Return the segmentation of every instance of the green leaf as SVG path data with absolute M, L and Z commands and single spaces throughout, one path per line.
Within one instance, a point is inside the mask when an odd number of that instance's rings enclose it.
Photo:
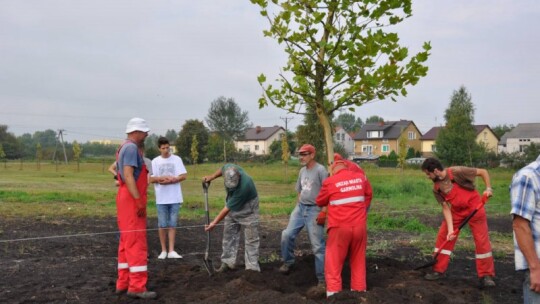
M 266 76 L 264 74 L 260 74 L 257 78 L 257 79 L 260 84 L 264 84 L 262 83 L 266 82 Z

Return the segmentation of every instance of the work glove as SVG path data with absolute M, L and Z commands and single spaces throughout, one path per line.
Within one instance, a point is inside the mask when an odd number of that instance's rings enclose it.
M 318 215 L 316 219 L 317 224 L 323 226 L 325 225 L 326 219 L 326 213 L 325 211 L 321 211 Z

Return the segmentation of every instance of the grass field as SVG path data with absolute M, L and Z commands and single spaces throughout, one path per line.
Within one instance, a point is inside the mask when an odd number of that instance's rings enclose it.
M 45 217 L 68 216 L 114 216 L 116 188 L 110 174 L 106 170 L 108 163 L 81 163 L 78 169 L 76 164 L 62 165 L 42 163 L 38 171 L 36 163 L 22 163 L 15 162 L 0 166 L 0 213 L 5 216 L 38 216 Z M 436 204 L 431 191 L 431 183 L 419 169 L 408 169 L 404 170 L 366 166 L 365 169 L 374 189 L 374 198 L 371 211 L 374 216 L 378 214 L 383 218 L 409 218 L 421 213 L 440 214 L 440 207 Z M 261 205 L 261 214 L 269 216 L 288 215 L 294 206 L 296 195 L 294 188 L 299 166 L 289 166 L 286 177 L 284 167 L 280 164 L 250 164 L 241 165 L 254 179 L 259 193 Z M 195 166 L 187 166 L 188 179 L 182 183 L 184 202 L 180 217 L 189 218 L 199 217 L 204 213 L 203 196 L 201 181 L 202 176 L 212 173 L 219 168 L 220 164 L 204 164 Z M 490 170 L 494 195 L 487 206 L 488 214 L 507 214 L 509 210 L 509 200 L 508 187 L 514 171 L 499 169 Z M 223 205 L 225 196 L 221 180 L 217 180 L 210 186 L 209 195 L 212 212 L 217 213 Z M 154 217 L 155 211 L 153 187 L 149 185 L 149 215 Z M 483 182 L 478 180 L 479 189 L 483 190 Z
M 64 220 L 80 217 L 114 217 L 116 213 L 115 198 L 117 189 L 110 173 L 106 171 L 108 163 L 81 163 L 79 167 L 75 164 L 63 165 L 41 164 L 39 171 L 35 163 L 21 163 L 17 162 L 0 165 L 0 214 L 4 217 L 26 217 L 49 221 Z M 374 196 L 368 219 L 369 232 L 379 231 L 394 240 L 394 231 L 403 231 L 408 233 L 406 242 L 420 248 L 427 254 L 432 250 L 432 242 L 438 226 L 433 223 L 426 225 L 426 218 L 441 217 L 441 207 L 436 203 L 431 190 L 432 182 L 418 169 L 408 169 L 404 170 L 363 166 L 374 189 Z M 282 227 L 287 224 L 285 220 L 294 207 L 296 200 L 295 184 L 299 165 L 289 166 L 285 176 L 285 168 L 280 164 L 250 164 L 239 164 L 254 178 L 260 198 L 261 221 Z M 188 179 L 182 183 L 184 202 L 180 215 L 180 219 L 200 219 L 204 214 L 204 198 L 201 182 L 202 176 L 214 173 L 221 164 L 203 164 L 195 166 L 187 166 Z M 488 216 L 507 216 L 510 208 L 508 188 L 513 172 L 509 170 L 497 169 L 490 171 L 491 179 L 494 195 L 486 206 Z M 212 217 L 216 215 L 224 205 L 225 193 L 222 179 L 217 179 L 209 188 L 209 199 Z M 495 248 L 494 253 L 504 255 L 512 253 L 512 234 L 491 233 L 491 241 Z M 156 212 L 153 186 L 149 185 L 149 195 L 148 214 L 150 218 L 156 217 Z M 463 231 L 461 246 L 473 248 L 472 238 L 468 229 Z M 373 244 L 368 252 L 380 253 L 382 248 L 391 246 L 379 241 Z M 483 182 L 478 180 L 479 189 L 484 190 Z

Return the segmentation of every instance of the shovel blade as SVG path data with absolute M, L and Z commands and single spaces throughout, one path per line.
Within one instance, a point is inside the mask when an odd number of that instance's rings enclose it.
M 211 276 L 214 274 L 214 268 L 212 264 L 212 261 L 208 259 L 204 259 L 203 262 L 204 262 L 204 266 L 206 269 L 210 277 Z
M 430 267 L 436 264 L 437 260 L 435 259 L 431 260 L 433 261 L 428 262 L 428 263 L 421 266 L 415 268 L 414 270 L 419 270 L 421 269 Z

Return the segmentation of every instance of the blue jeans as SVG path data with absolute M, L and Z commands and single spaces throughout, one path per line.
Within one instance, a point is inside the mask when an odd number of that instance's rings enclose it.
M 528 269 L 525 273 L 525 278 L 523 284 L 523 294 L 524 304 L 540 304 L 540 294 L 535 292 L 530 289 L 530 273 Z
M 177 222 L 180 206 L 179 202 L 174 204 L 157 204 L 158 226 L 158 228 L 173 228 L 177 226 Z
M 298 203 L 291 214 L 287 228 L 282 231 L 281 244 L 282 259 L 285 264 L 292 265 L 295 261 L 294 251 L 295 245 L 295 239 L 304 226 L 306 227 L 308 235 L 312 248 L 313 253 L 315 257 L 315 268 L 317 279 L 321 282 L 325 282 L 324 271 L 325 241 L 324 236 L 324 226 L 321 226 L 316 223 L 316 219 L 321 209 L 321 208 L 315 205 L 306 205 Z

